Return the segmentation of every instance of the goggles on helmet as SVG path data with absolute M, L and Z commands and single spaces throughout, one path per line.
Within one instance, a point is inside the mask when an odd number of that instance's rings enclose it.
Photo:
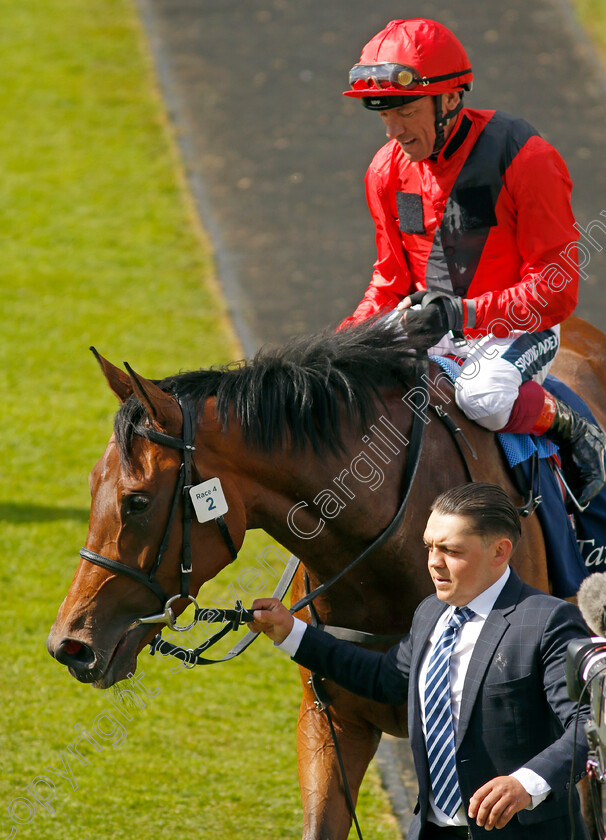
M 385 87 L 393 87 L 404 90 L 413 90 L 420 86 L 424 87 L 436 83 L 462 76 L 471 72 L 471 68 L 437 76 L 423 77 L 412 67 L 394 63 L 380 63 L 372 65 L 357 64 L 349 72 L 349 83 L 353 90 L 357 91 L 367 89 L 381 89 Z

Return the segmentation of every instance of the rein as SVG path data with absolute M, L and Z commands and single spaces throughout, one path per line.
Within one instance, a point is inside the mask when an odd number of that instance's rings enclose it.
M 113 572 L 123 574 L 149 588 L 163 605 L 163 612 L 135 619 L 132 628 L 141 624 L 163 624 L 179 632 L 187 632 L 199 621 L 210 623 L 226 622 L 222 628 L 195 648 L 186 649 L 162 639 L 160 633 L 150 642 L 150 654 L 172 655 L 182 659 L 187 667 L 228 661 L 243 652 L 259 634 L 251 631 L 221 659 L 213 660 L 199 656 L 228 633 L 253 620 L 253 614 L 238 601 L 232 610 L 200 608 L 190 592 L 190 580 L 192 569 L 191 528 L 193 516 L 193 506 L 189 492 L 192 486 L 192 473 L 199 475 L 193 459 L 196 424 L 195 406 L 189 398 L 177 398 L 183 417 L 183 433 L 181 439 L 142 425 L 135 426 L 134 433 L 158 444 L 182 451 L 182 460 L 164 535 L 149 574 L 107 557 L 85 547 L 79 552 L 82 558 Z M 423 374 L 428 370 L 427 354 L 417 353 L 415 391 L 423 397 L 422 405 L 414 410 L 410 438 L 410 455 L 405 466 L 403 498 L 390 524 L 355 558 L 345 567 L 303 597 L 290 608 L 291 613 L 298 612 L 306 607 L 385 543 L 401 525 L 419 464 L 423 446 L 425 425 L 429 421 L 426 416 L 426 407 L 429 402 L 427 389 L 423 382 Z M 168 598 L 157 579 L 157 573 L 166 552 L 181 499 L 182 503 L 182 544 L 180 592 Z M 187 599 L 196 607 L 193 621 L 184 626 L 178 625 L 171 604 L 180 599 Z M 300 561 L 292 556 L 272 596 L 281 600 L 292 582 Z M 223 515 L 215 519 L 233 562 L 238 554 Z M 365 642 L 378 641 L 373 634 L 365 634 Z

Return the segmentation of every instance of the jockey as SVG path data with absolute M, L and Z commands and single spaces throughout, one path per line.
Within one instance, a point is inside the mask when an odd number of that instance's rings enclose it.
M 525 121 L 502 112 L 463 108 L 463 93 L 472 89 L 472 68 L 463 46 L 445 26 L 427 19 L 393 20 L 364 47 L 359 63 L 350 70 L 348 97 L 358 98 L 367 109 L 380 112 L 389 142 L 377 152 L 366 174 L 366 197 L 376 230 L 377 254 L 372 280 L 358 308 L 341 326 L 356 323 L 390 309 L 400 319 L 412 345 L 463 360 L 456 386 L 456 402 L 467 416 L 490 430 L 547 435 L 559 446 L 565 480 L 578 503 L 583 507 L 604 487 L 606 434 L 541 387 L 559 346 L 559 324 L 575 310 L 578 292 L 577 232 L 570 203 L 572 185 L 565 163 L 555 149 Z

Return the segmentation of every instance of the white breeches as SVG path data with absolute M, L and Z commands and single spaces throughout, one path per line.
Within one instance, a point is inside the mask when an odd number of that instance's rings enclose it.
M 494 432 L 506 426 L 521 385 L 531 379 L 541 384 L 547 375 L 560 344 L 560 327 L 557 325 L 549 329 L 533 333 L 514 331 L 506 338 L 497 338 L 490 336 L 470 340 L 462 347 L 456 345 L 449 334 L 427 352 L 431 355 L 453 355 L 465 359 L 455 386 L 456 402 L 466 416 Z

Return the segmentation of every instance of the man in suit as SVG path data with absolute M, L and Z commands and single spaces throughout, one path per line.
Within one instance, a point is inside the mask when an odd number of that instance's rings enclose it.
M 408 840 L 481 836 L 496 827 L 503 838 L 565 840 L 570 837 L 568 802 L 572 761 L 575 783 L 585 774 L 587 747 L 583 726 L 590 710 L 582 706 L 575 743 L 575 704 L 568 698 L 565 675 L 566 648 L 570 640 L 590 635 L 577 607 L 526 585 L 507 564 L 522 531 L 517 511 L 501 487 L 475 482 L 450 489 L 435 499 L 423 539 L 428 547 L 428 568 L 437 592 L 418 606 L 409 635 L 384 654 L 343 642 L 294 618 L 278 599 L 257 599 L 253 605 L 255 621 L 248 627 L 264 633 L 303 666 L 361 696 L 394 705 L 408 702 L 409 732 L 420 791 Z M 588 837 L 581 815 L 577 793 L 572 790 L 576 838 Z

